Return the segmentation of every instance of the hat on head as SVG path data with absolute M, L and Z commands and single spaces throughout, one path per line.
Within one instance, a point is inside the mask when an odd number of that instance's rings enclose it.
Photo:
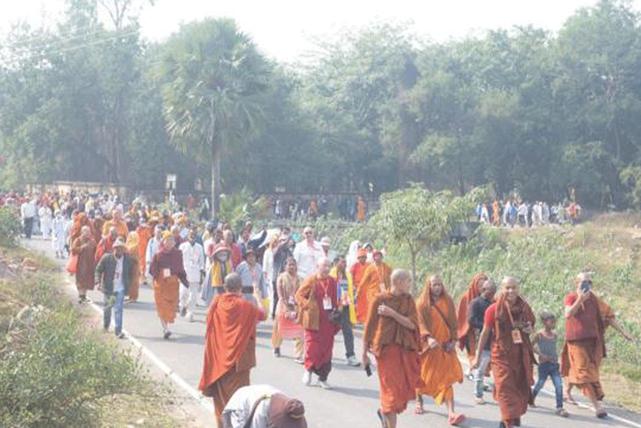
M 362 248 L 358 250 L 357 254 L 357 258 L 366 257 L 367 257 L 367 250 L 364 248 Z
M 218 244 L 214 247 L 213 254 L 214 256 L 220 252 L 227 251 L 227 252 L 231 252 L 230 248 L 226 245 L 222 243 L 219 244 Z
M 122 237 L 118 237 L 115 241 L 112 246 L 112 248 L 121 247 L 126 247 L 126 245 L 124 240 Z
M 280 393 L 277 393 L 271 396 L 268 413 L 268 426 L 276 428 L 307 428 L 307 423 L 305 417 L 305 411 L 303 403 L 296 399 L 292 399 Z

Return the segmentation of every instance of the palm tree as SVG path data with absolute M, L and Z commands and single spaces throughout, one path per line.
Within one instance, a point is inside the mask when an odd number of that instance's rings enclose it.
M 224 147 L 249 138 L 256 133 L 264 121 L 261 106 L 261 97 L 267 89 L 270 72 L 270 65 L 257 50 L 252 40 L 238 29 L 236 23 L 230 19 L 208 19 L 185 25 L 168 40 L 159 63 L 159 76 L 161 80 L 166 126 L 172 143 L 185 152 L 193 153 L 196 159 L 209 159 L 211 167 L 211 217 L 215 219 L 220 209 L 221 177 L 221 158 Z

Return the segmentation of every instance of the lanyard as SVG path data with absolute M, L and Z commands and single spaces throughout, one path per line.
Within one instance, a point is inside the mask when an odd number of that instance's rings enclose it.
M 508 316 L 510 320 L 511 326 L 513 329 L 514 327 L 514 322 L 513 317 L 511 313 L 510 309 L 506 301 L 505 303 L 505 308 L 507 311 Z

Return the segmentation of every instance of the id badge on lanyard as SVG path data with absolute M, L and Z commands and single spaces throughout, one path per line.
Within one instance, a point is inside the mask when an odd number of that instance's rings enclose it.
M 326 310 L 332 310 L 333 308 L 333 306 L 331 298 L 329 296 L 325 296 L 323 299 L 323 309 Z
M 512 339 L 514 344 L 521 344 L 523 343 L 522 336 L 520 330 L 516 329 L 513 329 L 512 332 Z
M 170 268 L 165 268 L 162 270 L 163 278 L 165 278 L 165 279 L 170 277 L 171 276 L 171 272 Z
M 507 304 L 506 303 L 505 308 L 508 314 L 512 328 L 511 334 L 513 343 L 516 344 L 522 344 L 523 340 L 521 332 L 519 329 L 514 327 L 514 321 L 510 310 Z

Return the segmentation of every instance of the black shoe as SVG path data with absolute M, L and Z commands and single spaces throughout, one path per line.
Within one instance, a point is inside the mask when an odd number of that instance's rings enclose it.
M 118 334 L 116 334 L 117 339 L 118 338 L 119 339 L 123 339 L 125 338 L 125 334 L 122 332 Z
M 279 358 L 281 357 L 280 348 L 274 348 L 273 353 L 275 357 Z
M 166 331 L 163 336 L 164 339 L 167 340 L 169 339 L 172 333 L 170 331 Z
M 187 309 L 184 307 L 180 309 L 180 313 L 181 317 L 185 317 L 187 313 Z

